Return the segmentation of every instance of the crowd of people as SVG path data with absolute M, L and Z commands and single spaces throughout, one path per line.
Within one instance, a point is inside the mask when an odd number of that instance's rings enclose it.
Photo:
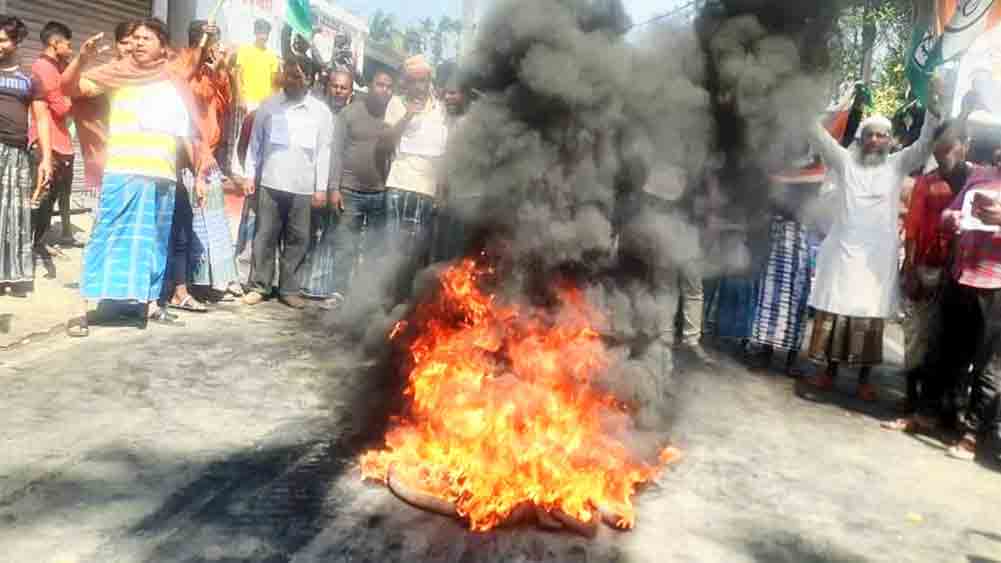
M 340 308 L 362 284 L 381 283 L 379 290 L 399 301 L 410 292 L 417 272 L 430 262 L 461 256 L 470 231 L 456 210 L 464 194 L 452 192 L 440 169 L 450 136 L 469 108 L 473 96 L 454 67 L 433 69 L 421 55 L 407 59 L 400 74 L 377 70 L 362 89 L 352 68 L 321 69 L 309 56 L 278 56 L 267 48 L 271 27 L 264 21 L 255 22 L 256 41 L 232 53 L 220 44 L 218 29 L 210 21 L 191 22 L 187 48 L 171 49 L 164 24 L 155 18 L 120 23 L 108 48 L 100 35 L 87 39 L 74 57 L 69 27 L 52 21 L 39 32 L 45 51 L 26 73 L 18 63 L 18 46 L 29 33 L 21 19 L 5 15 L 0 23 L 0 294 L 25 295 L 31 288 L 35 262 L 47 263 L 54 251 L 48 232 L 56 202 L 63 216 L 60 244 L 75 244 L 68 217 L 74 153 L 68 122 L 73 119 L 89 185 L 100 194 L 87 247 L 80 286 L 83 299 L 115 314 L 139 314 L 144 323 L 182 325 L 178 313 L 206 313 L 220 299 L 240 299 L 249 307 L 275 297 L 290 308 Z M 810 134 L 812 149 L 823 166 L 827 187 L 821 196 L 832 220 L 821 228 L 803 217 L 806 178 L 797 174 L 776 174 L 771 180 L 783 196 L 774 198 L 762 260 L 705 278 L 698 264 L 683 265 L 678 276 L 680 345 L 702 362 L 716 361 L 702 346 L 707 339 L 739 341 L 752 367 L 768 369 L 779 351 L 788 374 L 799 377 L 798 359 L 808 333 L 807 356 L 827 368 L 800 382 L 805 392 L 832 391 L 841 368 L 858 368 L 858 397 L 866 402 L 878 399 L 870 371 L 883 361 L 884 327 L 896 314 L 904 289 L 908 416 L 885 424 L 886 428 L 921 432 L 951 430 L 959 436 L 949 455 L 972 460 L 979 440 L 999 437 L 1001 368 L 996 351 L 1001 339 L 1001 237 L 1001 174 L 993 162 L 968 163 L 967 117 L 942 121 L 937 103 L 931 103 L 918 139 L 894 152 L 893 123 L 878 116 L 856 123 L 859 135 L 817 127 Z M 713 220 L 711 212 L 702 227 L 717 252 L 730 252 L 747 242 L 747 226 Z M 246 196 L 235 241 L 225 211 L 227 192 Z M 89 335 L 88 315 L 83 314 L 66 327 L 72 337 Z M 396 261 L 383 278 L 355 274 L 386 260 Z M 711 169 L 703 185 L 709 201 L 717 191 Z M 932 154 L 938 168 L 923 174 Z M 113 60 L 95 65 L 106 49 Z
M 4 182 L 0 229 L 0 286 L 4 295 L 25 296 L 31 289 L 36 261 L 54 270 L 51 258 L 64 244 L 74 244 L 67 201 L 73 182 L 73 146 L 68 123 L 74 122 L 85 166 L 87 186 L 99 194 L 79 287 L 86 303 L 98 303 L 101 312 L 123 315 L 140 313 L 143 323 L 182 324 L 177 312 L 207 313 L 210 303 L 236 298 L 251 306 L 275 296 L 290 308 L 337 308 L 351 291 L 352 272 L 362 263 L 393 259 L 399 267 L 384 291 L 403 297 L 432 253 L 461 252 L 461 243 L 432 249 L 432 234 L 455 223 L 435 210 L 444 207 L 445 185 L 437 171 L 451 130 L 467 110 L 470 95 L 452 65 L 434 70 L 421 55 L 406 60 L 401 76 L 378 70 L 364 88 L 355 88 L 359 79 L 351 68 L 324 69 L 309 55 L 279 56 L 269 50 L 270 23 L 255 21 L 255 42 L 232 52 L 222 46 L 217 26 L 201 19 L 190 24 L 187 48 L 171 48 L 164 23 L 153 18 L 119 24 L 112 44 L 105 47 L 103 34 L 85 40 L 74 57 L 71 29 L 52 21 L 39 32 L 45 50 L 28 72 L 21 71 L 17 47 L 29 34 L 22 20 L 8 15 L 0 20 L 0 58 L 5 70 L 2 119 Z M 245 195 L 245 205 L 235 242 L 225 210 L 226 193 Z M 54 248 L 47 233 L 56 201 L 61 204 L 63 236 Z M 70 323 L 68 333 L 79 338 L 90 334 L 87 314 Z M 111 62 L 98 62 L 108 50 Z
M 955 459 L 974 460 L 981 442 L 989 453 L 1001 446 L 1001 330 L 995 295 L 1001 287 L 1001 152 L 986 134 L 975 140 L 969 133 L 970 110 L 953 119 L 943 119 L 939 111 L 941 87 L 925 113 L 920 135 L 904 148 L 890 119 L 876 115 L 857 122 L 857 133 L 834 132 L 818 123 L 810 133 L 810 144 L 822 168 L 819 178 L 800 173 L 777 174 L 772 180 L 782 195 L 775 200 L 762 262 L 734 273 L 726 272 L 704 282 L 704 342 L 737 342 L 751 368 L 770 369 L 776 349 L 786 352 L 784 366 L 789 375 L 800 378 L 797 362 L 807 333 L 810 337 L 805 351 L 810 360 L 826 368 L 799 380 L 797 387 L 805 396 L 834 392 L 841 368 L 858 368 L 857 399 L 868 402 L 877 401 L 879 392 L 871 377 L 873 368 L 884 362 L 884 330 L 887 322 L 902 318 L 907 394 L 897 406 L 906 416 L 882 423 L 885 429 L 936 435 L 951 443 L 946 452 Z M 812 206 L 801 201 L 809 183 L 824 185 Z M 734 246 L 746 245 L 751 235 L 737 226 Z M 695 356 L 712 362 L 712 354 L 697 348 Z M 973 153 L 983 155 L 970 163 Z

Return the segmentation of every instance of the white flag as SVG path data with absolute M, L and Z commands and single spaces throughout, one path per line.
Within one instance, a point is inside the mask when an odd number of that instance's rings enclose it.
M 964 53 L 980 35 L 998 24 L 1001 13 L 1001 0 L 957 0 L 955 8 L 955 12 L 949 23 L 945 27 L 942 38 L 942 59 L 948 61 Z

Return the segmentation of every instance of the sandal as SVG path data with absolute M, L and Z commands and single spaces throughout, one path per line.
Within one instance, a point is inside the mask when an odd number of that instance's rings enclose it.
M 971 461 L 975 459 L 976 455 L 976 438 L 968 433 L 957 443 L 947 450 L 947 456 L 951 458 L 963 461 Z
M 182 310 L 187 312 L 206 313 L 209 311 L 207 307 L 198 301 L 191 295 L 187 295 L 178 305 L 169 301 L 167 307 L 171 309 Z
M 938 426 L 934 419 L 917 415 L 900 418 L 888 421 L 885 421 L 880 424 L 881 428 L 890 431 L 898 431 L 911 434 L 932 432 L 936 430 Z
M 145 319 L 145 323 L 144 327 L 150 323 L 160 324 L 166 326 L 184 327 L 185 323 L 181 321 L 174 315 L 172 315 L 165 310 L 161 308 L 149 314 Z
M 73 319 L 68 322 L 66 328 L 66 335 L 72 338 L 82 338 L 89 337 L 89 328 L 84 319 L 80 318 L 77 319 Z

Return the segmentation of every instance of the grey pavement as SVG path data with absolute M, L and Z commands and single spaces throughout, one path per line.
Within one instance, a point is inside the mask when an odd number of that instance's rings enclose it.
M 0 352 L 29 343 L 33 340 L 46 337 L 49 333 L 61 330 L 69 318 L 81 315 L 83 303 L 79 295 L 79 282 L 84 249 L 77 247 L 60 248 L 61 254 L 52 258 L 48 269 L 43 263 L 37 263 L 34 290 L 25 299 L 7 295 L 0 295 Z M 88 236 L 92 223 L 92 216 L 88 213 L 73 214 L 71 221 L 78 240 L 83 241 Z M 50 233 L 61 233 L 60 221 L 55 219 Z
M 380 435 L 391 381 L 384 367 L 355 360 L 352 347 L 324 326 L 320 319 L 267 303 L 252 309 L 229 303 L 206 315 L 187 315 L 185 328 L 96 327 L 90 340 L 69 340 L 58 333 L 0 354 L 0 561 L 15 563 L 74 562 L 554 561 L 901 562 L 1001 562 L 1001 473 L 980 464 L 948 460 L 939 441 L 884 431 L 879 425 L 901 383 L 893 369 L 876 374 L 887 390 L 883 404 L 866 407 L 848 399 L 852 381 L 843 377 L 844 393 L 809 402 L 795 394 L 792 381 L 778 375 L 753 375 L 729 361 L 713 371 L 685 370 L 678 379 L 679 412 L 670 434 L 686 455 L 680 464 L 638 495 L 638 527 L 627 534 L 604 529 L 592 540 L 531 529 L 506 529 L 478 535 L 464 530 L 459 522 L 418 511 L 396 500 L 384 487 L 361 482 L 355 459 L 371 437 Z

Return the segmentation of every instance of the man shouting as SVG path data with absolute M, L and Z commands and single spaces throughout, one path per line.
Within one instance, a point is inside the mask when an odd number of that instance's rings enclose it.
M 811 386 L 824 390 L 832 390 L 839 366 L 860 367 L 858 397 L 869 402 L 876 399 L 875 389 L 869 382 L 871 367 L 882 362 L 883 328 L 885 320 L 897 311 L 899 250 L 898 221 L 902 180 L 913 171 L 921 169 L 931 154 L 933 133 L 939 123 L 938 95 L 928 106 L 928 113 L 919 139 L 909 147 L 891 156 L 891 122 L 883 116 L 870 117 L 861 124 L 861 144 L 848 149 L 843 148 L 817 123 L 810 132 L 811 144 L 825 162 L 834 190 L 833 225 L 819 250 L 815 285 L 809 303 L 817 312 L 809 352 L 811 360 L 828 363 L 826 373 L 807 380 Z

